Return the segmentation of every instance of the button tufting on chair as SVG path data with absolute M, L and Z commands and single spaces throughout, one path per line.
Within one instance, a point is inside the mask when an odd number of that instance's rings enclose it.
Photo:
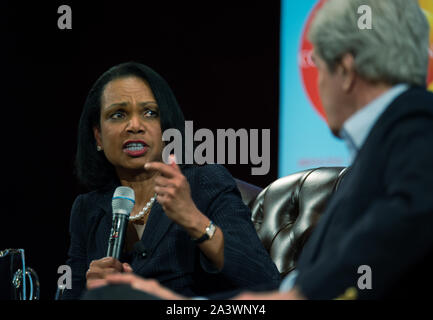
M 245 204 L 249 206 L 252 212 L 252 219 L 260 239 L 283 277 L 295 269 L 297 260 L 304 245 L 316 225 L 330 198 L 337 188 L 346 171 L 345 167 L 322 167 L 298 172 L 279 179 L 262 189 L 237 179 L 236 181 Z

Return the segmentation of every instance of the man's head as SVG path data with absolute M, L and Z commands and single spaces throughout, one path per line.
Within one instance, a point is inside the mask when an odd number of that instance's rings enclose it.
M 428 67 L 429 25 L 416 0 L 328 0 L 318 12 L 314 19 L 309 32 L 309 38 L 314 47 L 313 58 L 319 70 L 319 90 L 330 128 L 337 135 L 346 119 L 355 112 L 392 86 L 398 83 L 407 83 L 411 85 L 425 85 Z M 358 22 L 362 16 L 357 9 L 364 5 L 371 7 L 372 21 L 372 29 L 359 29 Z

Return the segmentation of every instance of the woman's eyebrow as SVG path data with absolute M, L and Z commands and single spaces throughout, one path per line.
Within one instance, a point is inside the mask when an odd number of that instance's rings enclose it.
M 125 107 L 129 104 L 126 102 L 116 102 L 118 103 L 114 103 L 105 108 L 107 110 L 118 107 Z
M 156 101 L 146 101 L 148 102 L 143 102 L 137 103 L 140 105 L 138 106 L 145 107 L 150 104 L 152 104 L 156 106 L 158 106 Z
M 120 107 L 124 107 L 128 106 L 129 103 L 127 102 L 118 102 L 114 103 L 105 108 L 107 110 L 114 108 Z M 156 101 L 149 101 L 145 102 L 139 102 L 138 104 L 139 106 L 144 107 L 150 104 L 153 104 L 157 106 L 157 105 Z

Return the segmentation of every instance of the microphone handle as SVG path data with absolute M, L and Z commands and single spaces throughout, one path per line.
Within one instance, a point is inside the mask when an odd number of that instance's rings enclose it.
M 107 254 L 108 257 L 113 257 L 120 260 L 126 234 L 127 227 L 129 219 L 128 215 L 124 214 L 113 213 L 113 217 L 112 226 L 109 239 Z

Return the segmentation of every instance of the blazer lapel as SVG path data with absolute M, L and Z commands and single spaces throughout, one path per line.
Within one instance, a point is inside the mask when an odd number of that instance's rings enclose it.
M 153 205 L 141 240 L 145 246 L 145 247 L 149 255 L 152 253 L 164 236 L 173 222 L 171 219 L 169 219 L 163 210 L 161 205 L 156 201 Z
M 103 193 L 101 201 L 98 201 L 100 212 L 98 217 L 99 222 L 94 223 L 94 227 L 100 229 L 101 236 L 96 237 L 97 244 L 97 248 L 103 251 L 103 255 L 105 256 L 107 252 L 108 246 L 108 242 L 111 230 L 112 220 L 112 206 L 111 202 L 115 187 L 109 189 Z M 96 229 L 90 232 L 96 232 Z

